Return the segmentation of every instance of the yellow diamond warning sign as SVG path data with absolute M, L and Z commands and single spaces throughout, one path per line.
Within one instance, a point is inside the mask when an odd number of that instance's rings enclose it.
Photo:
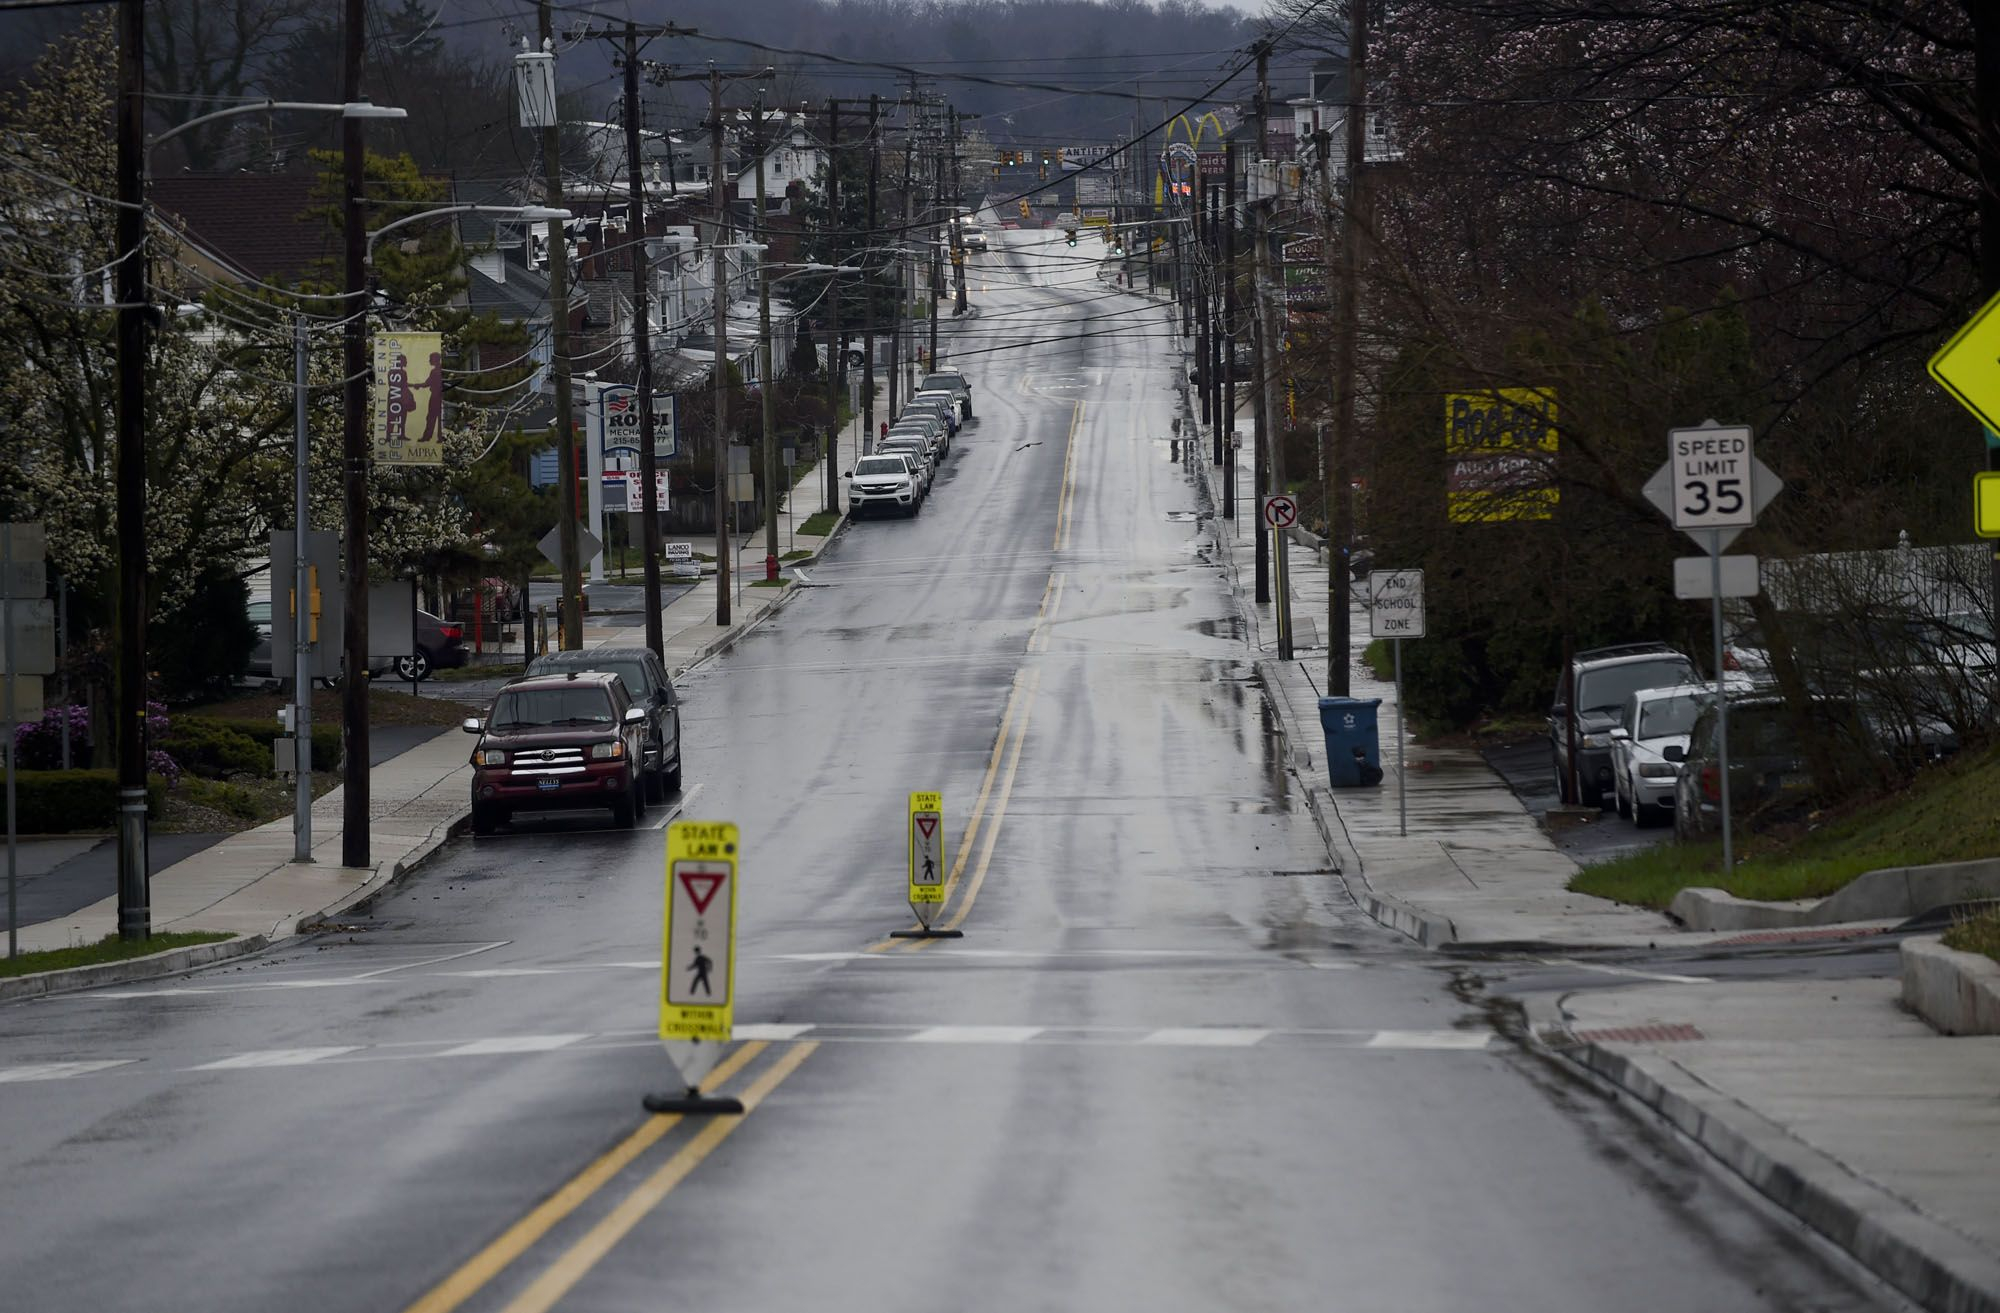
M 914 792 L 909 795 L 908 856 L 909 901 L 922 919 L 924 906 L 942 904 L 945 898 L 946 856 L 941 792 Z
M 724 1043 L 731 1038 L 733 987 L 735 892 L 738 866 L 738 834 L 736 825 L 719 822 L 679 822 L 668 831 L 663 967 L 659 1035 L 664 1040 L 701 1040 Z

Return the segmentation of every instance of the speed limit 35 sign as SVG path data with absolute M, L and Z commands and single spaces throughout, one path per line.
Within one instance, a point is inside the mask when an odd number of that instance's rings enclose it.
M 1739 426 L 1704 426 L 1669 430 L 1669 461 L 1673 525 L 1681 530 L 1743 529 L 1754 525 L 1757 509 L 1753 502 L 1753 457 L 1751 428 Z

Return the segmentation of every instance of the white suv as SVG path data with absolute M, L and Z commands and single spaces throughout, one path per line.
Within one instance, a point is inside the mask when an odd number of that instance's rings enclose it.
M 921 508 L 921 494 L 915 469 L 909 458 L 893 454 L 878 454 L 863 457 L 849 473 L 849 515 L 856 519 L 881 511 L 898 511 L 909 517 L 917 516 Z

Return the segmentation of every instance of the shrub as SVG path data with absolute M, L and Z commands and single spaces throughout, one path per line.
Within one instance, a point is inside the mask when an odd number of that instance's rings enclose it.
M 260 747 L 260 772 L 269 773 L 272 769 L 272 743 L 286 732 L 276 721 L 251 721 L 216 719 L 214 723 L 234 731 L 252 740 Z M 315 724 L 312 730 L 312 770 L 317 771 L 332 771 L 338 769 L 342 757 L 341 732 L 337 725 Z
M 70 741 L 72 768 L 86 768 L 92 765 L 89 737 L 89 714 L 85 706 L 73 705 L 48 707 L 39 721 L 21 723 L 16 730 L 17 765 L 24 770 L 53 770 L 60 769 L 62 740 L 66 725 Z
M 17 827 L 23 833 L 46 834 L 115 829 L 117 821 L 118 788 L 115 770 L 23 771 L 16 772 Z M 147 778 L 148 814 L 157 814 L 167 787 L 167 780 L 157 775 Z
M 177 719 L 160 745 L 186 770 L 205 777 L 220 778 L 233 774 L 268 775 L 273 761 L 269 750 L 231 723 L 208 717 L 190 716 Z

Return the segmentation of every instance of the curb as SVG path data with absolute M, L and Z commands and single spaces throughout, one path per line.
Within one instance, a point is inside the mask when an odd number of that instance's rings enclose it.
M 205 944 L 193 945 L 127 960 L 34 973 L 0 980 L 0 1002 L 39 997 L 174 974 L 262 951 L 273 943 L 273 936 L 258 934 Z
M 1943 1034 L 1956 1036 L 2000 1035 L 2000 964 L 1986 956 L 1947 948 L 1937 936 L 1905 938 L 1900 945 L 1901 997 L 1904 1005 Z
M 1921 1213 L 1883 1189 L 1663 1059 L 1654 1064 L 1565 1036 L 1566 1044 L 1547 1045 L 1549 1050 L 1609 1083 L 1617 1093 L 1643 1106 L 1683 1133 L 1761 1195 L 1846 1252 L 1875 1275 L 1927 1309 L 1943 1313 L 2000 1313 L 2000 1261 L 1949 1227 Z
M 1693 930 L 1761 929 L 1835 925 L 1860 921 L 1918 917 L 1943 907 L 2000 896 L 2000 859 L 1988 858 L 1957 862 L 1882 868 L 1861 873 L 1842 888 L 1820 899 L 1764 902 L 1737 898 L 1719 889 L 1695 887 L 1682 890 L 1669 906 L 1669 914 Z
M 729 630 L 706 643 L 670 673 L 677 678 L 702 663 L 730 649 L 738 641 L 770 616 L 789 604 L 790 599 L 802 590 L 794 583 L 789 584 L 754 617 L 739 624 L 733 624 Z M 848 511 L 843 510 L 832 529 L 810 554 L 789 563 L 793 567 L 816 562 L 846 529 L 849 523 Z

